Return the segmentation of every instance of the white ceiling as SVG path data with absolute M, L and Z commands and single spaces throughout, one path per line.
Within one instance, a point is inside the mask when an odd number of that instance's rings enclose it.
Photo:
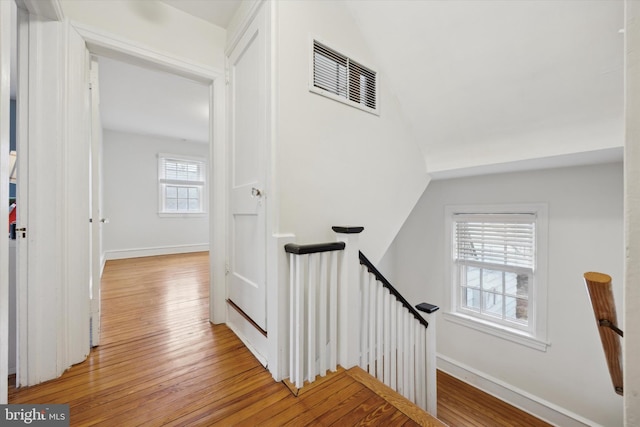
M 402 0 L 346 0 L 346 4 L 373 53 L 376 68 L 394 95 L 416 141 L 427 159 L 471 153 L 487 141 L 508 141 L 501 148 L 516 151 L 533 140 L 519 137 L 557 128 L 568 128 L 622 117 L 623 113 L 623 2 L 614 0 L 566 1 L 521 0 L 517 1 L 485 0 L 434 1 Z M 139 127 L 138 132 L 165 134 L 185 139 L 206 140 L 206 118 L 203 112 L 207 91 L 199 84 L 177 77 L 104 60 L 101 83 L 105 127 Z M 167 4 L 223 27 L 227 26 L 240 1 L 228 0 L 163 0 Z
M 240 5 L 241 0 L 162 0 L 164 3 L 207 21 L 223 28 L 227 28 L 233 15 Z
M 208 142 L 209 122 L 209 91 L 208 86 L 179 76 L 152 70 L 106 58 L 99 58 L 100 105 L 103 128 L 140 134 L 155 135 L 200 142 Z
M 105 58 L 100 58 L 100 74 L 101 114 L 104 128 L 120 131 L 163 136 L 201 142 L 208 142 L 208 102 L 209 92 L 206 86 L 181 77 L 136 66 Z M 161 0 L 166 4 L 223 28 L 227 27 L 233 15 L 240 5 L 241 0 Z
M 623 117 L 623 36 L 619 30 L 624 27 L 623 1 L 492 1 L 437 1 L 389 0 L 367 1 L 353 0 L 346 2 L 376 59 L 376 65 L 390 84 L 426 158 L 442 155 L 462 155 L 480 142 L 501 140 L 514 141 L 518 135 Z

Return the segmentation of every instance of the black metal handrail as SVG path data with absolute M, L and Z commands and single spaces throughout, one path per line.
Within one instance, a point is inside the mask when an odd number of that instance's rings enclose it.
M 397 300 L 401 302 L 404 307 L 426 328 L 428 327 L 428 323 L 416 310 L 391 284 L 375 267 L 366 257 L 362 252 L 359 252 L 360 263 L 366 267 L 376 278 L 386 288 L 395 296 Z

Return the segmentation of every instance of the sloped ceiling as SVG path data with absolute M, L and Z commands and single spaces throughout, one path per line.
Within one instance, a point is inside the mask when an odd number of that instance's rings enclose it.
M 238 8 L 240 4 L 240 0 L 161 0 L 165 3 L 173 7 L 205 20 L 213 24 L 223 28 L 227 28 L 231 19 Z
M 429 171 L 481 165 L 500 152 L 504 159 L 516 160 L 622 146 L 623 84 L 623 1 L 489 1 L 416 1 L 412 0 L 372 1 L 352 0 L 348 5 L 362 33 L 368 40 L 379 70 L 397 96 L 415 139 L 422 149 Z M 587 132 L 584 128 L 607 122 L 606 131 Z M 598 134 L 599 141 L 590 141 L 591 134 Z M 556 139 L 550 134 L 560 129 Z
M 476 170 L 491 164 L 534 165 L 542 168 L 548 157 L 552 163 L 562 156 L 562 164 L 621 159 L 623 142 L 623 2 L 615 0 L 346 0 L 346 4 L 373 53 L 375 64 L 367 64 L 378 70 L 396 96 L 411 133 L 424 154 L 427 170 L 435 176 L 456 176 L 455 170 Z M 180 0 L 165 0 L 166 3 L 220 26 L 227 26 L 240 1 Z

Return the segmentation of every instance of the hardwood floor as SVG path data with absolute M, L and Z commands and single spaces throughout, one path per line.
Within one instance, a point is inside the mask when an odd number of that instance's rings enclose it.
M 224 325 L 211 325 L 208 321 L 208 253 L 178 255 L 109 261 L 102 279 L 102 328 L 101 345 L 93 349 L 86 361 L 70 368 L 62 377 L 34 387 L 9 390 L 9 403 L 68 403 L 70 408 L 72 426 L 138 426 L 257 425 L 280 426 L 327 425 L 434 426 L 442 424 L 404 406 L 401 396 L 391 396 L 367 384 L 367 375 L 358 370 L 340 371 L 295 398 L 283 383 L 275 382 L 237 337 Z M 484 399 L 447 376 L 439 374 L 439 404 L 440 417 L 451 426 L 542 426 L 547 424 L 524 423 L 526 414 Z
M 441 371 L 438 371 L 438 418 L 451 427 L 507 427 L 511 426 L 532 427 L 546 427 L 551 425 L 488 394 Z

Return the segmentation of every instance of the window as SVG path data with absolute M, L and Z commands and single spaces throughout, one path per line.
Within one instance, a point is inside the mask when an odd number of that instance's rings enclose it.
M 311 91 L 318 93 L 370 112 L 377 113 L 377 93 L 376 72 L 362 65 L 314 40 L 313 45 L 313 83 L 310 87 Z
M 529 338 L 539 342 L 532 347 L 544 347 L 545 330 L 546 296 L 544 277 L 540 269 L 545 264 L 540 254 L 546 250 L 540 244 L 546 244 L 546 207 L 535 206 L 528 209 L 496 207 L 495 211 L 473 208 L 448 208 L 448 228 L 450 232 L 451 294 L 450 314 L 458 321 L 472 327 L 501 335 L 512 335 L 523 341 Z
M 200 214 L 205 212 L 205 187 L 206 181 L 205 164 L 204 159 L 166 154 L 159 154 L 159 183 L 160 203 L 159 210 L 160 214 Z

